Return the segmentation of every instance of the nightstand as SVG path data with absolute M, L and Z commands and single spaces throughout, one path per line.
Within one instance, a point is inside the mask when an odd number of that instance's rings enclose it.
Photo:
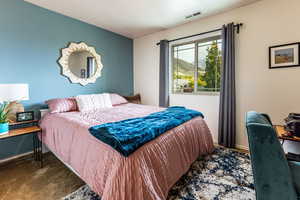
M 33 142 L 33 146 L 34 160 L 36 161 L 40 161 L 40 165 L 42 169 L 43 165 L 43 158 L 42 147 L 43 147 L 41 130 L 42 130 L 38 125 L 38 120 L 32 120 L 34 121 L 20 122 L 11 123 L 9 124 L 10 128 L 9 133 L 2 135 L 0 135 L 0 140 L 3 140 L 8 139 L 14 137 L 22 136 L 23 135 L 32 134 Z M 40 141 L 38 138 L 39 134 L 40 136 Z

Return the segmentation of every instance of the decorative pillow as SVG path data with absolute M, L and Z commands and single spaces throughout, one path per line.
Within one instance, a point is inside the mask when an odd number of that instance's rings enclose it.
M 110 99 L 110 94 L 106 93 L 104 93 L 102 94 L 83 95 L 76 96 L 76 101 L 80 112 L 81 111 L 87 111 L 97 109 L 107 108 L 111 108 L 112 106 L 111 97 Z
M 112 93 L 110 94 L 111 100 L 111 102 L 113 106 L 127 103 L 129 102 L 123 97 L 118 94 L 114 93 Z
M 52 99 L 45 102 L 48 106 L 50 110 L 50 113 L 58 113 L 65 112 L 76 111 L 78 110 L 77 105 L 75 98 L 60 98 L 56 99 Z

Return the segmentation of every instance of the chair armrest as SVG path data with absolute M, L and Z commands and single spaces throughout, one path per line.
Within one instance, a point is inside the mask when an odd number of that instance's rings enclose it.
M 290 168 L 293 181 L 293 182 L 295 186 L 295 188 L 298 194 L 300 194 L 300 162 L 290 161 L 288 163 Z
M 261 115 L 265 117 L 271 125 L 273 125 L 271 119 L 269 115 L 265 113 L 261 113 Z

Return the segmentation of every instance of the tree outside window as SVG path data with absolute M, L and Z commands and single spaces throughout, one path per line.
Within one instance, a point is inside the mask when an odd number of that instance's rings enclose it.
M 219 37 L 216 37 L 207 39 L 186 44 L 178 45 L 172 47 L 172 60 L 173 82 L 173 93 L 190 93 L 213 92 L 219 92 L 220 88 L 220 76 L 221 78 L 220 70 L 222 62 L 221 51 L 221 41 Z

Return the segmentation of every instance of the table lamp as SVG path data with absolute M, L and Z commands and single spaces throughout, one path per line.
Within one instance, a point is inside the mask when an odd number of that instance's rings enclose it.
M 0 84 L 0 103 L 3 102 L 9 102 L 8 109 L 9 109 L 8 118 L 9 122 L 15 122 L 16 120 L 16 113 L 19 112 L 24 112 L 24 106 L 18 101 L 29 100 L 29 89 L 28 84 Z

